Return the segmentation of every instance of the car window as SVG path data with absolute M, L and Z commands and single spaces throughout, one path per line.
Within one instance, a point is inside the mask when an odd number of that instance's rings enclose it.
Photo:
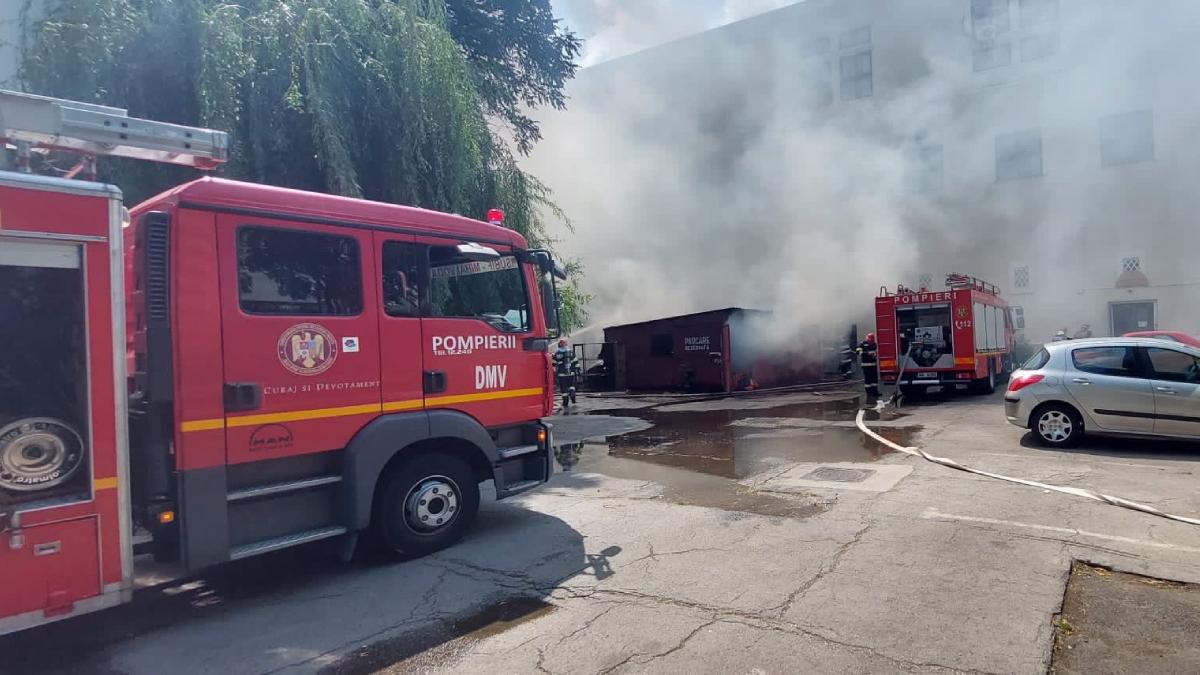
M 1200 360 L 1191 355 L 1173 350 L 1157 348 L 1149 348 L 1148 353 L 1154 372 L 1155 379 L 1188 382 L 1200 382 Z
M 1118 346 L 1105 347 L 1094 347 L 1080 348 L 1073 350 L 1072 357 L 1075 368 L 1083 372 L 1116 376 L 1139 377 L 1134 349 L 1130 347 Z
M 1022 370 L 1037 370 L 1043 368 L 1048 362 L 1050 358 L 1050 353 L 1044 347 L 1028 359 L 1021 367 Z

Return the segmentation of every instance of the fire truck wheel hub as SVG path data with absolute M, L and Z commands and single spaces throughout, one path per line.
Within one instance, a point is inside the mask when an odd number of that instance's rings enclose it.
M 0 430 L 0 487 L 18 491 L 32 491 L 60 485 L 72 477 L 83 464 L 82 441 L 72 429 L 62 422 L 46 418 L 29 418 L 12 423 Z
M 454 521 L 458 514 L 459 506 L 459 494 L 456 484 L 445 476 L 432 476 L 418 482 L 409 492 L 405 500 L 405 517 L 409 526 L 418 532 L 431 533 L 447 526 Z

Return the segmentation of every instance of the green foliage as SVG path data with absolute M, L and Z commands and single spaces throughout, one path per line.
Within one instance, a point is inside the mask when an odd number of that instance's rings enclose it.
M 230 177 L 483 217 L 490 206 L 505 208 L 508 224 L 536 245 L 548 245 L 542 213 L 561 215 L 545 185 L 521 170 L 504 140 L 489 128 L 489 119 L 507 123 L 519 150 L 526 153 L 539 136 L 536 124 L 524 115 L 522 106 L 564 106 L 562 86 L 574 73 L 579 39 L 559 27 L 545 0 L 47 0 L 41 19 L 24 21 L 20 79 L 29 92 L 125 107 L 135 116 L 226 130 L 232 138 L 231 162 L 220 171 Z M 195 175 L 185 169 L 108 158 L 101 165 L 102 178 L 120 184 L 132 201 L 139 201 Z M 577 292 L 565 295 L 570 303 L 586 300 Z M 580 304 L 569 315 L 582 319 Z
M 538 125 L 522 109 L 548 105 L 561 109 L 565 107 L 564 85 L 574 74 L 582 43 L 576 35 L 561 28 L 553 13 L 549 0 L 447 0 L 448 28 L 472 64 L 477 87 L 489 113 L 506 120 L 520 151 L 526 155 L 541 137 Z

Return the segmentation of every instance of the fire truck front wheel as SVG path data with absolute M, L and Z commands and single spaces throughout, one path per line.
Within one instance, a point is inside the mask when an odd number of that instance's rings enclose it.
M 374 524 L 379 540 L 387 549 L 410 556 L 421 556 L 443 549 L 457 542 L 472 525 L 478 510 L 480 499 L 478 482 L 467 462 L 451 454 L 428 452 L 405 459 L 389 468 L 381 480 L 381 487 L 375 503 Z

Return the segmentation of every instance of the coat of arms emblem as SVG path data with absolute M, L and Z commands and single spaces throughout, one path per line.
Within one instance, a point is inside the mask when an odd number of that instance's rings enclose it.
M 332 333 L 322 326 L 314 323 L 301 323 L 293 326 L 284 331 L 278 342 L 277 349 L 278 356 L 283 366 L 293 373 L 308 376 L 316 375 L 324 372 L 332 366 L 337 356 L 337 343 Z

